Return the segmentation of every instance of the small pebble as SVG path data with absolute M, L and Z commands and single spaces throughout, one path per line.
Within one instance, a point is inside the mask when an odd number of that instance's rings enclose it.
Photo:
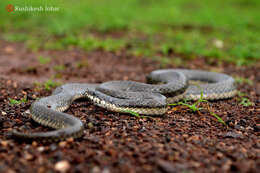
M 4 49 L 6 53 L 10 54 L 14 53 L 14 49 L 15 50 L 12 46 L 8 46 L 4 48 Z
M 27 145 L 23 148 L 26 150 L 28 150 L 30 147 L 30 145 Z
M 42 146 L 41 146 L 36 149 L 40 152 L 42 152 L 46 149 Z
M 10 169 L 9 169 L 5 172 L 8 173 L 16 173 L 14 170 Z
M 72 137 L 68 138 L 66 141 L 69 143 L 70 143 L 74 142 L 74 138 Z
M 162 160 L 158 160 L 157 163 L 159 167 L 163 172 L 170 173 L 177 172 L 177 171 L 174 165 L 171 163 L 167 161 Z
M 94 127 L 93 123 L 89 122 L 88 124 L 88 128 L 91 129 Z
M 219 48 L 223 48 L 224 44 L 225 43 L 221 40 L 216 39 L 215 41 L 214 39 L 213 45 L 214 43 L 215 47 Z
M 102 173 L 110 173 L 110 170 L 108 168 L 104 168 L 106 169 L 102 170 Z
M 243 135 L 238 133 L 232 132 L 228 132 L 223 135 L 225 138 L 243 138 Z
M 59 142 L 59 147 L 60 147 L 64 148 L 67 144 L 67 142 L 66 141 L 63 141 Z
M 43 167 L 41 167 L 36 171 L 39 173 L 45 173 L 46 171 L 47 170 Z
M 34 156 L 27 152 L 26 151 L 24 155 L 24 159 L 25 159 L 29 161 L 33 160 L 34 158 Z
M 3 111 L 1 112 L 3 116 L 7 115 L 7 113 Z
M 50 149 L 52 151 L 56 150 L 57 149 L 57 145 L 55 144 L 51 144 Z
M 30 114 L 30 110 L 29 109 L 25 111 L 26 114 Z
M 60 161 L 55 164 L 54 168 L 55 170 L 63 173 L 68 171 L 70 168 L 70 163 L 68 161 L 64 160 L 62 161 Z
M 32 144 L 33 147 L 35 147 L 39 144 L 35 141 L 33 141 Z
M 4 141 L 4 140 L 0 142 L 3 147 L 7 147 L 8 145 L 8 141 Z
M 100 173 L 101 171 L 99 167 L 97 166 L 96 166 L 92 168 L 91 173 Z

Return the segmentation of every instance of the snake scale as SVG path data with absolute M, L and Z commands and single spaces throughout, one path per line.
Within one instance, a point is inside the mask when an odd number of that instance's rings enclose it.
M 233 97 L 236 93 L 236 89 L 234 79 L 230 76 L 222 73 L 210 72 L 199 70 L 175 69 L 164 69 L 162 70 L 156 70 L 150 73 L 147 77 L 147 83 L 142 83 L 131 81 L 111 81 L 100 84 L 76 83 L 71 83 L 63 85 L 55 89 L 51 96 L 45 97 L 38 100 L 33 103 L 30 108 L 32 119 L 40 124 L 56 129 L 57 130 L 45 132 L 24 133 L 14 130 L 11 135 L 16 138 L 47 141 L 53 141 L 64 140 L 71 137 L 76 138 L 82 136 L 84 130 L 84 126 L 81 120 L 64 112 L 64 111 L 68 109 L 71 103 L 77 99 L 82 98 L 86 98 L 96 105 L 114 112 L 123 112 L 132 111 L 140 114 L 149 115 L 163 115 L 167 110 L 167 105 L 183 99 L 196 100 L 200 98 L 202 91 L 203 93 L 203 98 L 209 100 L 225 99 Z M 192 83 L 191 81 L 201 81 L 197 85 Z

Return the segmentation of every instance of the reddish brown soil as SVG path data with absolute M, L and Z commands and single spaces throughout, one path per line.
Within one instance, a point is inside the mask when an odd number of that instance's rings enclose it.
M 110 112 L 95 106 L 86 100 L 74 103 L 67 112 L 80 118 L 85 124 L 86 129 L 83 137 L 77 140 L 69 140 L 64 142 L 48 144 L 42 144 L 34 141 L 30 143 L 18 142 L 8 137 L 8 132 L 14 128 L 22 130 L 35 131 L 42 131 L 51 130 L 32 121 L 26 111 L 37 97 L 43 97 L 49 95 L 51 91 L 40 90 L 33 84 L 36 80 L 42 82 L 54 76 L 60 77 L 54 81 L 69 82 L 102 82 L 110 80 L 132 80 L 145 82 L 145 75 L 151 71 L 160 68 L 159 64 L 151 59 L 129 56 L 122 52 L 112 53 L 99 51 L 87 53 L 74 48 L 67 51 L 41 51 L 34 53 L 26 49 L 23 44 L 13 44 L 0 41 L 0 132 L 0 172 L 54 172 L 63 168 L 66 172 L 91 172 L 95 173 L 134 172 L 165 172 L 169 173 L 182 172 L 260 172 L 260 141 L 259 137 L 260 123 L 259 119 L 260 111 L 260 76 L 259 63 L 251 67 L 236 67 L 230 64 L 218 63 L 201 58 L 185 62 L 179 67 L 192 68 L 220 71 L 232 75 L 237 75 L 252 79 L 253 85 L 241 84 L 237 87 L 242 92 L 248 93 L 248 98 L 256 105 L 246 107 L 240 104 L 241 97 L 238 96 L 232 99 L 205 103 L 201 106 L 205 108 L 209 106 L 213 112 L 217 114 L 227 123 L 228 127 L 220 123 L 206 111 L 195 113 L 184 107 L 178 107 L 172 108 L 162 117 L 140 119 L 129 115 Z M 52 57 L 51 63 L 43 66 L 36 60 L 38 55 Z M 22 99 L 25 95 L 30 102 L 17 105 L 11 105 L 8 99 Z M 52 69 L 57 65 L 63 65 L 67 68 L 60 71 Z M 86 66 L 80 68 L 76 65 L 83 60 Z M 172 64 L 166 67 L 177 67 Z M 60 163 L 61 168 L 57 167 Z

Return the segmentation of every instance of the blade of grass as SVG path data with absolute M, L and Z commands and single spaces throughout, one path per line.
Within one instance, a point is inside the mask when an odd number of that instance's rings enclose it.
M 220 117 L 215 113 L 210 111 L 210 114 L 215 117 L 218 121 L 219 122 L 228 127 L 228 126 L 222 118 Z
M 149 118 L 154 120 L 154 118 L 150 116 L 145 116 L 141 115 L 136 112 L 130 110 L 126 110 L 123 112 L 128 113 L 136 117 L 141 118 Z

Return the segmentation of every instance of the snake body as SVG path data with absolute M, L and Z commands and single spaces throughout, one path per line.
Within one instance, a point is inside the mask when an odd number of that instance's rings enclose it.
M 111 81 L 100 84 L 76 83 L 71 83 L 63 85 L 55 89 L 51 96 L 45 97 L 38 100 L 33 103 L 30 108 L 30 112 L 33 120 L 43 125 L 53 128 L 57 130 L 47 132 L 25 133 L 14 131 L 11 134 L 16 138 L 29 139 L 47 141 L 54 141 L 63 140 L 70 137 L 76 138 L 81 136 L 84 130 L 84 126 L 80 119 L 63 112 L 68 109 L 71 103 L 77 99 L 82 98 L 86 98 L 96 105 L 111 111 L 118 112 L 134 112 L 146 115 L 163 115 L 167 110 L 167 105 L 182 99 L 196 100 L 201 97 L 201 92 L 203 92 L 203 98 L 209 100 L 213 100 L 229 98 L 233 97 L 236 93 L 236 89 L 234 79 L 230 76 L 222 73 L 210 72 L 199 70 L 173 69 L 165 69 L 151 72 L 147 77 L 148 84 L 131 81 Z M 189 81 L 200 81 L 200 84 L 194 85 Z

